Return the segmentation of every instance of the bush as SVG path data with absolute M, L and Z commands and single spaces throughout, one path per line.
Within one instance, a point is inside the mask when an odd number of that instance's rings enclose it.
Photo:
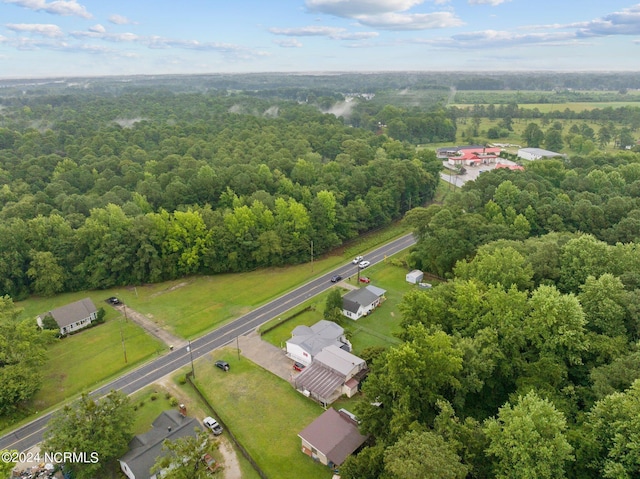
M 171 397 L 169 401 L 169 403 L 171 407 L 175 407 L 178 406 L 179 402 L 178 402 L 177 398 L 173 397 Z

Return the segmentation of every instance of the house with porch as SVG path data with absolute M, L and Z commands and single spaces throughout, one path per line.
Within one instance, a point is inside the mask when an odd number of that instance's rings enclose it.
M 302 452 L 323 464 L 333 468 L 341 465 L 348 456 L 360 449 L 367 439 L 367 436 L 362 435 L 359 431 L 355 416 L 347 411 L 343 410 L 337 411 L 330 407 L 297 435 L 301 438 Z
M 316 355 L 312 363 L 294 378 L 294 387 L 304 395 L 315 400 L 325 407 L 344 395 L 351 397 L 357 393 L 361 382 L 366 376 L 368 372 L 366 361 L 333 345 L 329 345 Z
M 85 298 L 81 300 L 52 310 L 46 313 L 39 315 L 36 319 L 38 325 L 41 329 L 43 326 L 43 320 L 47 315 L 53 318 L 60 329 L 60 334 L 64 335 L 72 333 L 89 326 L 94 321 L 98 318 L 98 310 L 90 298 Z
M 364 288 L 353 290 L 343 296 L 343 301 L 342 314 L 350 319 L 357 320 L 363 316 L 367 315 L 380 305 L 384 298 L 387 290 L 371 285 L 369 285 Z

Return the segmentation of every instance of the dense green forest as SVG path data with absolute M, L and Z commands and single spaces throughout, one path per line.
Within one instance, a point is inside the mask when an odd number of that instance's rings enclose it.
M 167 91 L 134 91 L 117 95 L 45 95 L 7 98 L 0 119 L 0 292 L 19 300 L 31 294 L 47 295 L 65 291 L 162 281 L 187 275 L 249 270 L 259 267 L 308 261 L 311 241 L 318 255 L 361 233 L 398 219 L 409 209 L 433 198 L 441 166 L 432 151 L 417 151 L 415 147 L 378 132 L 386 111 L 370 112 L 372 129 L 353 127 L 314 104 L 259 99 L 251 96 L 196 93 L 175 94 Z M 421 135 L 444 128 L 455 137 L 455 124 L 438 110 L 427 118 L 427 113 L 411 113 L 410 119 L 422 120 Z
M 412 209 L 405 218 L 413 225 L 419 240 L 410 258 L 411 265 L 449 278 L 429 291 L 416 290 L 406 295 L 401 303 L 403 344 L 381 351 L 369 351 L 373 369 L 363 388 L 365 399 L 357 407 L 362 429 L 374 438 L 373 443 L 341 467 L 341 476 L 352 479 L 429 477 L 512 478 L 633 478 L 640 473 L 638 432 L 640 428 L 640 268 L 640 155 L 635 153 L 593 154 L 586 158 L 574 157 L 568 161 L 548 160 L 530 163 L 523 171 L 496 171 L 484 174 L 452 195 L 445 204 Z
M 627 134 L 638 126 L 638 108 L 626 107 L 577 112 L 528 113 L 516 104 L 478 105 L 468 110 L 448 108 L 438 100 L 450 88 L 460 90 L 586 88 L 616 91 L 640 86 L 637 74 L 414 74 L 330 75 L 324 76 L 227 75 L 164 79 L 150 78 L 5 84 L 0 96 L 0 291 L 16 299 L 68 291 L 159 281 L 196 273 L 207 274 L 308 261 L 311 241 L 319 255 L 362 233 L 402 217 L 414 228 L 418 242 L 407 258 L 409 265 L 447 279 L 430 290 L 414 290 L 401 301 L 401 344 L 364 352 L 371 371 L 355 411 L 370 442 L 340 468 L 345 479 L 484 478 L 632 478 L 640 475 L 640 250 L 640 154 L 633 151 L 599 152 L 594 135 L 606 137 L 585 124 L 569 134 L 593 138 L 590 153 L 528 163 L 523 171 L 495 170 L 449 194 L 443 204 L 432 204 L 442 166 L 430 149 L 416 147 L 417 143 L 454 142 L 459 119 L 496 116 L 507 126 L 513 118 L 579 118 L 625 125 Z M 18 328 L 11 300 L 6 296 L 0 305 L 0 327 L 16 337 L 2 346 L 4 384 L 17 374 L 37 386 L 26 373 L 43 360 L 27 344 L 48 342 L 23 323 Z M 384 104 L 395 88 L 425 92 L 426 104 Z M 14 405 L 34 392 L 4 388 L 3 404 Z M 348 95 L 375 92 L 377 101 Z M 531 127 L 526 140 L 541 136 Z M 343 114 L 331 113 L 339 105 Z

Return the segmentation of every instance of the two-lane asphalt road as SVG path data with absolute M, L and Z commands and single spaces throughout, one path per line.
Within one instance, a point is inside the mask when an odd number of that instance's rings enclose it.
M 130 394 L 189 364 L 192 356 L 194 360 L 215 350 L 235 340 L 238 336 L 246 334 L 266 322 L 282 314 L 310 298 L 323 292 L 333 286 L 329 279 L 334 275 L 340 275 L 345 278 L 358 273 L 358 266 L 348 263 L 301 286 L 217 329 L 191 342 L 189 351 L 188 346 L 173 351 L 138 368 L 91 392 L 95 396 L 103 396 L 113 389 L 121 391 L 126 394 Z M 44 430 L 53 413 L 49 413 L 0 438 L 0 450 L 5 449 L 27 450 L 41 441 Z M 391 242 L 367 254 L 365 258 L 373 265 L 392 255 L 416 244 L 413 235 L 409 234 Z

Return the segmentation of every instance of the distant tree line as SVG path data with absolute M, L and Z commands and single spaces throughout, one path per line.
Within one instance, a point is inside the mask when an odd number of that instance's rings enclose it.
M 333 115 L 323 114 L 310 105 L 262 100 L 243 96 L 223 97 L 148 91 L 109 98 L 87 96 L 15 98 L 6 101 L 0 129 L 0 291 L 18 299 L 29 295 L 159 281 L 191 274 L 249 270 L 259 267 L 308 261 L 312 241 L 315 254 L 321 254 L 362 232 L 400 218 L 404 212 L 433 198 L 441 165 L 432 152 L 418 151 L 410 143 L 345 124 Z

